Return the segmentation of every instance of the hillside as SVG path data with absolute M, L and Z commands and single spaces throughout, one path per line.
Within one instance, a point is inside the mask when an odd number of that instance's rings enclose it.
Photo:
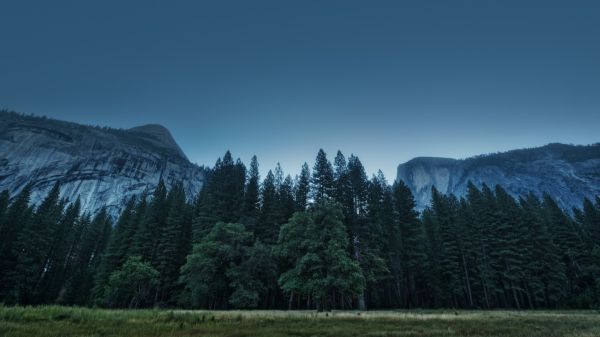
M 148 125 L 125 130 L 87 126 L 45 118 L 29 116 L 3 111 L 0 115 L 0 190 L 8 190 L 13 196 L 27 184 L 31 182 L 33 189 L 31 201 L 38 203 L 56 182 L 61 185 L 61 196 L 71 201 L 80 196 L 83 210 L 93 212 L 103 206 L 107 206 L 111 214 L 117 215 L 129 197 L 154 190 L 161 177 L 169 187 L 178 181 L 183 181 L 188 195 L 195 195 L 204 185 L 204 173 L 202 168 L 190 163 L 167 129 L 158 125 Z
M 419 208 L 422 209 L 429 204 L 431 196 L 431 187 L 434 186 L 443 193 L 450 193 L 460 196 L 464 195 L 469 180 L 478 186 L 485 184 L 492 186 L 499 184 L 516 198 L 531 191 L 539 196 L 545 193 L 550 194 L 564 208 L 580 207 L 582 198 L 600 196 L 600 143 L 586 146 L 570 145 L 554 143 L 539 148 L 523 149 L 473 157 L 462 160 L 444 158 L 418 157 L 398 166 L 397 179 L 405 182 L 413 192 Z

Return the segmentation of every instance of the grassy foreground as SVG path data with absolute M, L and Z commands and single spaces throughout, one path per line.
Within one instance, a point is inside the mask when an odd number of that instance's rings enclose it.
M 600 336 L 600 315 L 595 311 L 520 311 L 388 311 L 348 312 L 336 311 L 327 314 L 304 311 L 226 311 L 222 312 L 170 310 L 112 310 L 77 308 L 53 306 L 29 307 L 0 307 L 0 336 L 169 336 L 505 336 L 542 337 L 562 336 L 585 337 Z

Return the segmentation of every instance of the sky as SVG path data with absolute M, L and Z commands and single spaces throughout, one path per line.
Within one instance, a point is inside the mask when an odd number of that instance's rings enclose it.
M 146 1 L 52 1 L 4 0 L 0 2 L 0 108 L 89 124 L 125 128 L 151 123 L 166 125 L 191 161 L 211 166 L 227 149 L 247 163 L 256 153 L 263 175 L 279 161 L 286 172 L 296 174 L 305 160 L 312 166 L 319 147 L 325 149 L 331 161 L 338 149 L 348 156 L 353 153 L 361 159 L 369 175 L 381 169 L 391 182 L 395 177 L 397 165 L 417 156 L 466 157 L 479 154 L 543 145 L 550 142 L 585 144 L 600 142 L 600 1 L 455 0 L 373 1 L 284 0 Z

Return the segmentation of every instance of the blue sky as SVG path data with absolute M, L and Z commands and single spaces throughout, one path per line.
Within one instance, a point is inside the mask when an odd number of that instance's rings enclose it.
M 296 173 L 304 160 L 312 164 L 318 148 L 324 148 L 332 159 L 337 149 L 358 155 L 370 174 L 381 168 L 391 182 L 397 165 L 416 156 L 460 157 L 556 142 L 587 144 L 600 141 L 600 1 L 587 1 L 217 1 L 4 1 L 0 2 L 0 107 L 79 122 L 125 128 L 148 123 L 159 123 L 168 127 L 191 161 L 210 165 L 228 149 L 248 163 L 251 156 L 257 154 L 263 173 L 280 161 L 286 172 Z

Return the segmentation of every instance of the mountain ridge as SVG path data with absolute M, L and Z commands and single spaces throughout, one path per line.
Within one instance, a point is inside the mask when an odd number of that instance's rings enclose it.
M 61 197 L 73 201 L 80 197 L 83 211 L 94 212 L 105 205 L 113 215 L 118 214 L 128 198 L 146 192 L 152 192 L 162 178 L 169 187 L 179 181 L 184 182 L 188 196 L 196 195 L 203 186 L 205 178 L 204 168 L 191 163 L 165 127 L 154 124 L 137 127 L 127 130 L 85 125 L 42 117 L 30 116 L 7 111 L 0 111 L 0 190 L 7 190 L 13 195 L 21 191 L 26 184 L 32 184 L 32 203 L 38 203 L 56 182 L 61 185 Z
M 466 195 L 466 188 L 469 180 L 479 187 L 484 184 L 492 186 L 498 184 L 507 190 L 511 195 L 518 197 L 530 192 L 539 195 L 547 193 L 557 200 L 561 207 L 568 209 L 579 206 L 584 197 L 592 198 L 600 194 L 600 143 L 585 145 L 575 145 L 556 143 L 551 143 L 540 147 L 519 149 L 459 159 L 432 157 L 416 157 L 398 166 L 396 180 L 403 180 L 414 194 L 419 210 L 427 207 L 431 198 L 431 187 L 435 186 L 440 192 L 454 194 L 460 197 Z

